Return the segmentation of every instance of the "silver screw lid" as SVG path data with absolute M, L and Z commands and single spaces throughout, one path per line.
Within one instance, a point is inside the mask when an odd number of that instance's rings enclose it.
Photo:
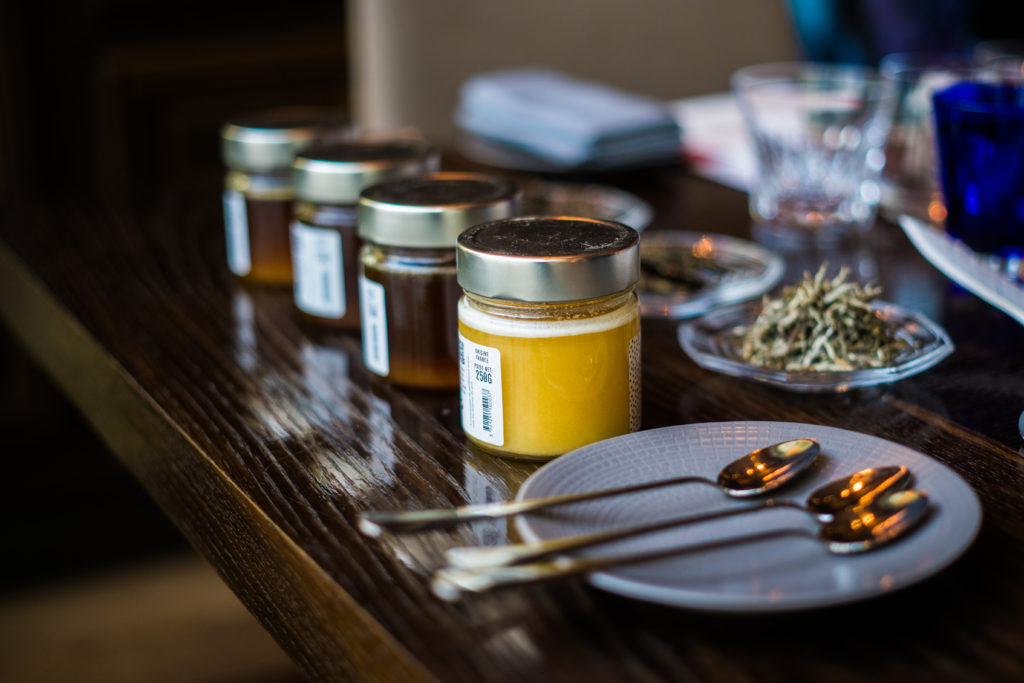
M 284 108 L 255 113 L 225 124 L 221 130 L 221 148 L 223 161 L 227 167 L 234 170 L 254 172 L 266 172 L 289 169 L 297 152 L 308 146 L 316 139 L 341 139 L 350 133 L 350 127 L 345 117 L 338 111 L 325 108 Z
M 536 303 L 550 303 L 588 300 L 610 295 L 634 286 L 639 278 L 639 236 L 635 230 L 617 222 L 586 218 L 560 217 L 517 217 L 476 225 L 458 237 L 456 254 L 459 285 L 467 291 L 488 298 Z
M 421 177 L 398 180 L 376 185 L 365 190 L 359 200 L 358 231 L 364 239 L 381 245 L 420 248 L 454 248 L 458 236 L 472 225 L 514 215 L 518 209 L 521 194 L 517 185 L 510 180 L 485 174 L 445 172 Z
M 360 139 L 323 145 L 316 144 L 298 155 L 293 163 L 296 194 L 300 200 L 329 204 L 356 205 L 362 191 L 373 185 L 407 176 L 417 176 L 437 171 L 440 165 L 440 153 L 424 141 L 412 139 Z

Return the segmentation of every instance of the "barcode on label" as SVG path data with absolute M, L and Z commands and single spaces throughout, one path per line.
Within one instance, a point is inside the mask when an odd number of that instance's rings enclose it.
M 493 429 L 493 420 L 492 397 L 491 391 L 483 387 L 480 392 L 481 394 L 481 426 L 484 431 L 490 433 Z

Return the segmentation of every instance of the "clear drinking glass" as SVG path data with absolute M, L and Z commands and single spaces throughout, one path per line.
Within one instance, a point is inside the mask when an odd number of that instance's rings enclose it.
M 833 246 L 849 236 L 863 234 L 873 225 L 881 196 L 880 176 L 885 163 L 885 145 L 895 106 L 895 87 L 875 70 L 867 67 L 806 62 L 787 62 L 751 66 L 739 70 L 732 77 L 732 88 L 756 148 L 759 170 L 750 191 L 749 206 L 754 223 L 753 232 L 756 239 L 780 247 Z

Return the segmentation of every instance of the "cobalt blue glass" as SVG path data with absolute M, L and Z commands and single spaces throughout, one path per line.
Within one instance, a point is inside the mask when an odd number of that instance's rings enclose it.
M 948 214 L 946 230 L 976 251 L 1010 258 L 1024 256 L 1024 85 L 974 82 L 960 82 L 933 95 L 940 174 Z

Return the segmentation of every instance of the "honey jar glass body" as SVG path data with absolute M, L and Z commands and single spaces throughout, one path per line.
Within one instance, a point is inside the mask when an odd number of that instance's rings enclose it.
M 365 241 L 361 254 L 359 290 L 364 366 L 387 382 L 425 388 L 456 388 L 459 384 L 457 324 L 457 308 L 460 291 L 456 277 L 455 242 L 461 232 L 475 224 L 514 214 L 521 196 L 518 187 L 511 181 L 483 174 L 463 173 L 439 173 L 378 184 L 364 190 L 359 201 L 359 234 Z
M 461 291 L 457 283 L 454 248 L 438 249 L 416 249 L 368 244 L 363 246 L 361 254 L 362 277 L 360 283 L 361 308 L 363 312 L 363 348 L 365 364 L 373 372 L 397 384 L 450 389 L 458 385 L 457 305 Z
M 589 443 L 639 430 L 641 415 L 640 354 L 640 313 L 635 289 L 638 273 L 636 233 L 624 225 L 603 221 L 559 217 L 510 219 L 477 226 L 459 238 L 457 271 L 464 294 L 458 305 L 462 426 L 470 442 L 488 452 L 517 459 L 549 459 Z
M 291 284 L 293 275 L 289 228 L 295 195 L 291 165 L 297 153 L 318 139 L 336 139 L 347 135 L 348 127 L 341 116 L 327 110 L 299 108 L 260 112 L 225 124 L 221 131 L 222 158 L 228 170 L 225 176 L 223 203 L 228 268 L 245 283 L 286 286 Z
M 246 282 L 273 285 L 289 285 L 292 280 L 292 266 L 287 226 L 291 218 L 294 193 L 290 172 L 286 170 L 262 173 L 232 170 L 226 174 L 223 198 L 225 221 L 225 231 L 228 265 L 232 272 Z
M 294 301 L 300 317 L 306 322 L 318 327 L 357 329 L 361 323 L 358 291 L 360 250 L 363 242 L 358 233 L 358 202 L 361 192 L 367 187 L 397 178 L 420 175 L 437 170 L 440 155 L 426 143 L 412 139 L 353 139 L 328 145 L 315 145 L 299 154 L 293 163 L 296 201 L 291 231 L 291 241 L 294 275 Z

